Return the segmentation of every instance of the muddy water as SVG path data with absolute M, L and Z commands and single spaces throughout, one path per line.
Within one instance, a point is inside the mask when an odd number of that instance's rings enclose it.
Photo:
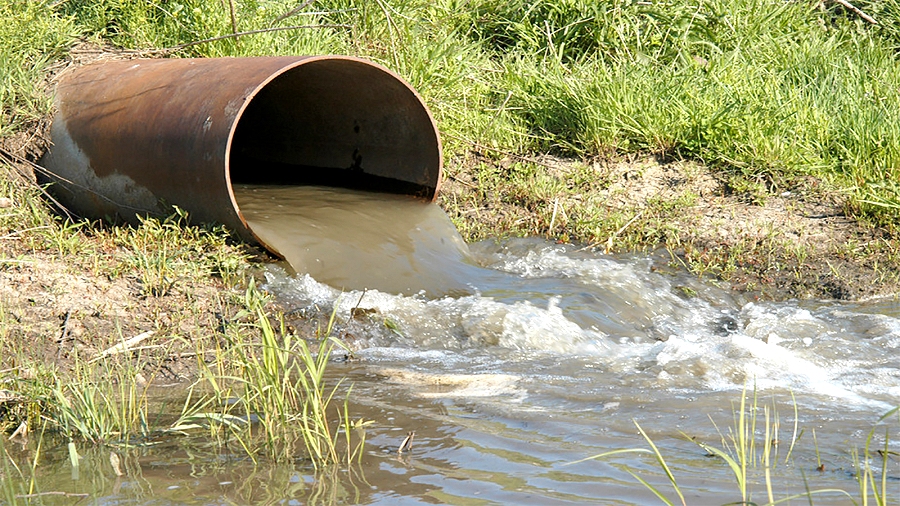
M 873 427 L 872 446 L 898 452 L 898 415 L 878 420 L 900 402 L 900 305 L 892 299 L 853 304 L 824 301 L 771 303 L 751 300 L 667 267 L 663 258 L 610 256 L 537 240 L 517 240 L 461 245 L 434 206 L 415 204 L 403 208 L 404 217 L 390 212 L 410 202 L 395 198 L 385 210 L 362 210 L 371 199 L 342 196 L 344 204 L 328 203 L 327 219 L 347 213 L 321 241 L 363 240 L 340 251 L 368 248 L 364 232 L 378 228 L 391 237 L 374 264 L 366 254 L 347 266 L 351 274 L 322 270 L 313 275 L 276 266 L 267 269 L 265 287 L 296 313 L 337 312 L 336 332 L 354 346 L 353 360 L 333 363 L 331 374 L 353 382 L 353 413 L 372 421 L 365 458 L 360 466 L 319 476 L 301 465 L 251 464 L 245 456 L 184 441 L 123 452 L 130 471 L 119 479 L 109 471 L 108 454 L 100 451 L 73 477 L 63 443 L 42 452 L 55 465 L 41 466 L 42 489 L 86 493 L 99 504 L 661 504 L 631 473 L 652 484 L 675 504 L 681 503 L 652 454 L 618 453 L 598 460 L 576 461 L 608 451 L 648 447 L 635 422 L 655 441 L 691 506 L 732 503 L 742 499 L 730 468 L 688 438 L 722 448 L 734 432 L 734 415 L 745 387 L 757 391 L 756 441 L 772 440 L 772 488 L 776 499 L 807 490 L 843 489 L 860 504 L 854 453 L 862 450 Z M 768 502 L 762 465 L 751 466 L 748 490 L 756 503 Z M 900 500 L 900 461 L 889 458 L 885 483 L 891 504 Z M 816 495 L 812 504 L 853 504 L 848 496 L 833 492 Z M 327 247 L 301 259 L 309 265 L 333 259 Z M 416 431 L 412 450 L 398 455 L 397 448 L 409 431 Z M 298 239 L 303 254 L 316 249 L 315 239 Z M 35 449 L 12 449 L 28 464 Z M 880 485 L 882 460 L 872 461 Z M 287 197 L 279 190 L 271 200 L 283 203 Z M 392 263 L 380 277 L 381 261 Z M 430 233 L 450 234 L 439 242 Z M 788 504 L 810 504 L 804 497 Z M 392 284 L 394 275 L 409 278 Z M 439 290 L 427 284 L 439 279 Z
M 733 424 L 733 405 L 746 387 L 759 393 L 759 402 L 779 417 L 780 431 L 793 430 L 795 398 L 800 439 L 778 474 L 783 493 L 802 491 L 803 473 L 814 487 L 853 487 L 850 451 L 900 399 L 900 306 L 893 300 L 850 305 L 826 301 L 771 303 L 754 301 L 665 267 L 666 261 L 645 257 L 613 257 L 537 240 L 489 241 L 464 248 L 435 205 L 406 203 L 401 213 L 416 213 L 401 220 L 368 196 L 345 194 L 355 202 L 343 201 L 358 215 L 367 215 L 364 227 L 386 237 L 411 237 L 404 252 L 414 251 L 423 272 L 451 273 L 453 293 L 447 294 L 443 286 L 424 296 L 369 284 L 369 291 L 335 289 L 315 276 L 270 270 L 268 288 L 293 308 L 335 308 L 345 323 L 339 328 L 355 347 L 359 364 L 344 370 L 355 382 L 354 396 L 360 404 L 385 412 L 371 417 L 386 423 L 375 444 L 390 448 L 409 430 L 416 430 L 423 442 L 397 483 L 427 483 L 428 493 L 462 502 L 477 499 L 502 503 L 587 502 L 614 497 L 639 504 L 644 490 L 612 464 L 593 462 L 567 466 L 563 464 L 609 450 L 642 446 L 634 421 L 671 448 L 685 487 L 723 502 L 736 499 L 734 478 L 722 463 L 710 463 L 698 446 L 683 441 L 683 433 L 716 444 Z M 665 484 L 657 465 L 633 456 L 611 462 L 628 462 Z M 349 317 L 355 307 L 372 311 L 364 322 Z M 421 232 L 454 238 L 442 241 L 415 235 Z M 828 459 L 824 472 L 816 472 L 820 459 Z M 771 439 L 791 440 L 789 431 Z M 790 445 L 780 446 L 782 460 Z
M 289 187 L 244 186 L 234 187 L 236 199 L 254 234 L 278 251 L 296 272 L 307 274 L 324 283 L 347 290 L 372 288 L 393 293 L 439 295 L 467 292 L 469 280 L 477 269 L 469 259 L 466 245 L 448 218 L 437 206 L 409 196 L 382 194 L 313 186 Z

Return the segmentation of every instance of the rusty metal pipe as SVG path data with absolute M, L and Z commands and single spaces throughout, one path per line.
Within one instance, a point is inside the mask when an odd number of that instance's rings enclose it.
M 96 218 L 170 214 L 172 204 L 186 210 L 195 222 L 216 222 L 227 226 L 243 237 L 278 253 L 254 234 L 243 217 L 232 190 L 232 183 L 323 184 L 411 194 L 434 200 L 440 187 L 442 164 L 441 144 L 432 116 L 417 93 L 396 74 L 372 62 L 345 56 L 124 60 L 90 65 L 74 70 L 60 80 L 57 90 L 58 111 L 51 129 L 52 146 L 39 163 L 50 171 L 51 189 L 63 204 L 84 217 Z

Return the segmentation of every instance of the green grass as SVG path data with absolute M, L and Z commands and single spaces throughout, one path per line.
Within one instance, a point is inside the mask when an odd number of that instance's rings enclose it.
M 341 404 L 335 400 L 342 386 L 340 381 L 333 385 L 328 384 L 325 373 L 331 356 L 336 346 L 342 346 L 330 333 L 330 326 L 322 331 L 312 343 L 288 331 L 281 316 L 276 315 L 275 324 L 266 312 L 264 301 L 251 284 L 245 297 L 246 316 L 251 319 L 254 332 L 249 334 L 242 324 L 229 330 L 227 344 L 217 353 L 215 362 L 200 365 L 204 372 L 198 381 L 211 387 L 212 398 L 196 400 L 195 406 L 220 406 L 220 410 L 185 413 L 177 424 L 180 431 L 203 426 L 226 431 L 252 456 L 262 453 L 274 459 L 292 461 L 298 458 L 299 446 L 306 450 L 302 454 L 316 469 L 342 463 L 349 464 L 361 458 L 365 440 L 364 421 L 353 421 L 350 416 L 347 391 Z M 258 335 L 260 340 L 247 338 Z
M 40 84 L 46 67 L 62 57 L 73 43 L 78 32 L 73 19 L 58 14 L 49 1 L 37 0 L 10 0 L 0 5 L 0 72 L 0 136 L 11 134 L 27 124 L 35 122 L 48 114 L 51 109 L 50 93 Z
M 862 8 L 881 19 L 875 27 L 833 3 L 822 9 L 812 2 L 772 2 L 765 0 L 704 0 L 692 3 L 566 0 L 528 2 L 381 0 L 370 2 L 323 0 L 287 18 L 296 2 L 187 0 L 162 4 L 126 0 L 72 1 L 57 2 L 11 2 L 0 13 L 5 22 L 3 77 L 0 98 L 8 131 L 49 109 L 48 94 L 34 87 L 42 69 L 61 56 L 75 35 L 124 48 L 152 49 L 169 48 L 239 32 L 296 26 L 304 27 L 231 38 L 188 46 L 170 53 L 174 56 L 205 56 L 343 53 L 371 58 L 402 74 L 423 94 L 447 137 L 448 157 L 481 144 L 516 152 L 551 151 L 582 157 L 647 152 L 702 161 L 732 178 L 734 191 L 746 192 L 748 183 L 762 184 L 766 191 L 783 191 L 800 175 L 815 175 L 845 190 L 853 211 L 893 227 L 900 209 L 897 195 L 900 160 L 900 99 L 895 92 L 899 84 L 897 5 L 891 0 L 868 2 Z
M 814 505 L 816 496 L 845 497 L 852 505 L 890 505 L 888 463 L 895 452 L 889 450 L 890 428 L 884 426 L 885 421 L 897 417 L 898 407 L 883 415 L 864 440 L 862 451 L 857 447 L 850 448 L 858 489 L 849 491 L 840 488 L 810 489 L 805 474 L 823 470 L 813 429 L 811 449 L 800 443 L 803 431 L 799 424 L 797 403 L 793 401 L 793 423 L 786 429 L 781 426 L 781 420 L 774 401 L 771 405 L 761 404 L 755 391 L 749 396 L 746 388 L 732 408 L 732 424 L 723 430 L 710 418 L 720 438 L 717 443 L 702 441 L 689 434 L 682 433 L 683 438 L 697 445 L 711 457 L 728 467 L 733 474 L 736 490 L 734 498 L 721 498 L 721 504 L 757 504 L 771 506 L 799 501 Z M 643 478 L 626 462 L 624 469 L 668 506 L 688 504 L 676 475 L 671 469 L 661 448 L 662 440 L 653 438 L 635 421 L 637 429 L 649 448 L 631 448 L 615 450 L 592 456 L 572 464 L 594 459 L 610 459 L 623 456 L 646 455 L 651 456 L 664 474 L 672 492 Z M 778 467 L 787 468 L 791 474 L 800 474 L 805 491 L 801 492 L 777 490 L 776 479 L 781 473 Z M 820 470 L 796 468 L 803 465 L 794 461 L 794 454 L 815 451 Z M 875 448 L 876 431 L 883 428 L 885 432 L 882 448 Z M 778 450 L 787 447 L 783 455 Z
M 95 231 L 98 239 L 108 243 L 125 253 L 118 268 L 122 273 L 131 272 L 140 284 L 142 293 L 148 296 L 163 296 L 187 280 L 197 280 L 212 276 L 220 277 L 229 285 L 240 277 L 240 272 L 246 265 L 246 255 L 233 248 L 229 248 L 230 234 L 224 227 L 190 227 L 187 213 L 176 208 L 173 214 L 163 219 L 151 218 L 141 218 L 138 227 L 112 227 L 103 232 Z

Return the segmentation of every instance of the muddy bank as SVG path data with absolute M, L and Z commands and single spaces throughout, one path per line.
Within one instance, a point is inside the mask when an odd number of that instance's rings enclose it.
M 853 300 L 896 295 L 899 287 L 900 244 L 886 231 L 851 217 L 840 194 L 829 189 L 824 181 L 803 177 L 776 189 L 727 179 L 706 167 L 690 161 L 664 161 L 651 156 L 595 161 L 568 160 L 549 156 L 520 157 L 472 152 L 450 164 L 440 201 L 469 240 L 486 238 L 496 231 L 501 235 L 537 235 L 615 254 L 641 253 L 654 255 L 658 270 L 687 269 L 720 285 L 765 299 L 811 298 Z M 529 166 L 545 172 L 543 177 L 534 177 Z M 529 195 L 521 189 L 530 185 L 536 189 Z M 492 188 L 485 188 L 483 180 L 488 179 Z

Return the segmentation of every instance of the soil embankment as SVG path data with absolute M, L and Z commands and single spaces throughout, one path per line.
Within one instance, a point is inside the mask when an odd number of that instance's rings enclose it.
M 535 158 L 508 156 L 496 160 L 471 155 L 465 163 L 451 167 L 440 198 L 461 229 L 480 239 L 492 230 L 517 235 L 535 233 L 566 242 L 572 241 L 612 253 L 646 252 L 659 259 L 656 268 L 663 270 L 686 268 L 728 288 L 752 293 L 761 298 L 780 300 L 795 298 L 858 300 L 897 294 L 900 259 L 897 239 L 885 230 L 850 217 L 840 195 L 827 189 L 823 182 L 809 178 L 795 181 L 790 187 L 766 192 L 762 187 L 740 192 L 707 167 L 688 161 L 660 161 L 654 157 L 586 162 L 543 156 Z M 539 167 L 560 183 L 555 196 L 545 197 L 541 203 L 504 193 L 503 188 L 482 189 L 478 178 L 488 164 L 502 173 L 523 161 Z M 584 216 L 613 224 L 604 229 L 583 227 Z

